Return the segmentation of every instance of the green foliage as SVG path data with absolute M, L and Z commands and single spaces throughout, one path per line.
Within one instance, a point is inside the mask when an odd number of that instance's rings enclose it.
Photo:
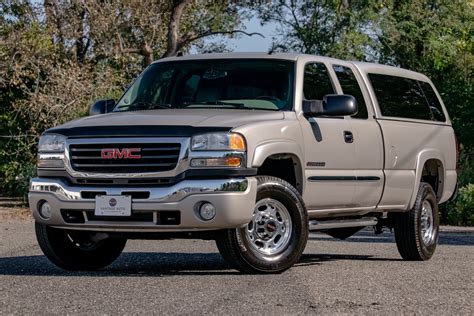
M 5 194 L 9 195 L 22 197 L 26 199 L 29 187 L 29 183 L 30 179 L 36 175 L 36 165 L 31 161 L 21 162 L 12 160 L 0 166 L 0 171 L 3 176 L 3 185 L 2 189 Z
M 278 35 L 273 44 L 275 49 L 281 51 L 293 51 L 330 56 L 339 58 L 378 62 L 405 68 L 426 74 L 434 83 L 442 97 L 448 111 L 456 134 L 463 148 L 459 178 L 460 185 L 469 187 L 474 181 L 474 137 L 474 87 L 473 83 L 474 63 L 474 2 L 465 0 L 412 0 L 408 1 L 390 0 L 369 0 L 357 1 L 335 0 L 311 0 L 299 1 L 280 0 L 272 2 L 271 6 L 259 8 L 259 14 L 263 21 L 275 23 L 279 26 Z M 467 224 L 467 220 L 453 220 L 472 213 L 474 202 L 466 197 L 467 188 L 459 198 L 459 204 L 454 202 L 441 205 L 445 222 L 456 224 L 462 223 Z
M 278 0 L 272 1 L 271 5 L 258 7 L 259 15 L 264 22 L 271 22 L 279 24 L 278 35 L 273 44 L 273 50 L 280 51 L 291 51 L 350 59 L 371 59 L 367 48 L 374 45 L 373 38 L 368 31 L 372 22 L 377 18 L 375 8 L 377 1 L 372 0 L 352 1 L 350 6 L 347 1 L 333 0 L 321 0 L 296 1 Z
M 443 224 L 456 225 L 465 225 L 474 226 L 473 218 L 474 210 L 474 201 L 472 198 L 472 188 L 474 185 L 474 150 L 472 149 L 469 151 L 463 150 L 460 161 L 460 172 L 458 175 L 458 184 L 460 189 L 457 197 L 455 201 L 444 203 L 440 205 L 441 217 L 441 221 Z M 471 199 L 466 197 L 471 196 Z M 469 217 L 471 221 L 468 221 Z
M 446 1 L 442 0 L 417 0 L 415 1 L 388 1 L 384 8 L 382 17 L 379 21 L 380 33 L 378 37 L 380 57 L 379 62 L 391 64 L 423 73 L 430 77 L 439 91 L 451 117 L 455 131 L 461 143 L 468 150 L 474 149 L 474 140 L 472 136 L 474 129 L 474 89 L 472 78 L 474 71 L 474 19 L 474 4 L 465 0 Z
M 50 1 L 0 0 L 0 183 L 0 193 L 12 195 L 26 195 L 28 178 L 32 175 L 36 158 L 36 144 L 39 136 L 47 129 L 73 119 L 86 115 L 89 106 L 95 99 L 104 98 L 118 99 L 123 91 L 123 87 L 143 70 L 143 65 L 166 51 L 169 35 L 168 30 L 172 15 L 178 4 L 185 3 L 185 8 L 177 26 L 180 36 L 174 40 L 179 42 L 179 50 L 187 51 L 192 44 L 203 48 L 202 39 L 216 32 L 228 34 L 241 23 L 237 5 L 225 0 L 185 1 L 157 1 L 153 0 L 131 1 Z M 218 47 L 207 47 L 214 50 Z
M 474 183 L 474 148 L 469 149 L 471 150 L 466 150 L 466 149 L 462 152 L 460 162 L 460 173 L 458 177 L 459 184 L 461 187 L 469 184 Z
M 55 1 L 58 6 L 53 10 L 43 2 L 20 0 L 0 0 L 0 137 L 0 179 L 3 193 L 21 195 L 26 194 L 28 179 L 34 172 L 37 138 L 44 130 L 68 120 L 85 115 L 89 105 L 94 99 L 107 97 L 118 98 L 124 86 L 142 70 L 145 48 L 150 48 L 154 57 L 163 55 L 168 42 L 167 31 L 171 10 L 178 1 Z M 474 120 L 474 87 L 472 80 L 474 63 L 474 2 L 465 0 L 362 0 L 358 1 L 336 0 L 306 0 L 302 1 L 274 0 L 264 6 L 257 2 L 247 11 L 239 11 L 232 1 L 188 1 L 179 27 L 181 50 L 188 51 L 191 44 L 200 51 L 226 51 L 222 42 L 206 43 L 201 38 L 217 33 L 232 30 L 254 10 L 265 23 L 272 22 L 278 25 L 273 45 L 273 50 L 302 52 L 355 60 L 374 61 L 406 68 L 424 73 L 432 79 L 441 94 L 464 152 L 461 161 L 460 183 L 464 188 L 457 202 L 444 205 L 450 223 L 468 223 L 465 214 L 472 214 L 472 184 L 474 180 Z M 231 36 L 236 33 L 226 32 Z
M 452 225 L 474 226 L 474 182 L 473 184 L 469 184 L 459 189 L 458 197 L 455 202 L 450 203 L 448 210 L 446 212 L 446 223 Z

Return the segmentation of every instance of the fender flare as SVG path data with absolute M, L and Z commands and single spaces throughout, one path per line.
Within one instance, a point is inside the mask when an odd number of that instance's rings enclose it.
M 420 185 L 424 165 L 427 161 L 432 159 L 439 160 L 441 163 L 442 172 L 440 173 L 441 191 L 442 193 L 444 190 L 444 180 L 446 177 L 445 160 L 444 156 L 442 152 L 436 149 L 430 148 L 425 149 L 418 153 L 416 161 L 415 178 L 414 189 L 410 201 L 408 205 L 408 211 L 414 206 Z M 434 193 L 438 196 L 437 192 Z
M 301 148 L 297 143 L 289 141 L 278 141 L 276 142 L 270 142 L 264 143 L 257 145 L 254 151 L 251 163 L 251 167 L 256 168 L 262 166 L 266 159 L 272 155 L 281 154 L 289 154 L 296 157 L 298 160 L 299 167 L 295 168 L 297 181 L 301 186 L 303 190 L 305 185 L 304 176 L 304 158 L 303 152 Z

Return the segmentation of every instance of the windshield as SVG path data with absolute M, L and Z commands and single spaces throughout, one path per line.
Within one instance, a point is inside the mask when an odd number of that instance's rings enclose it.
M 276 60 L 247 60 L 237 59 L 217 60 L 199 60 L 164 62 L 153 64 L 145 70 L 139 78 L 135 81 L 118 102 L 115 111 L 125 111 L 174 108 L 174 109 L 193 108 L 253 109 L 264 110 L 292 110 L 292 96 L 294 63 L 290 61 Z

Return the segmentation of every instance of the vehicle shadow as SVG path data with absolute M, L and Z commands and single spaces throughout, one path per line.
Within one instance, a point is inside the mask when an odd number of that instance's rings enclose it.
M 322 241 L 339 242 L 362 243 L 395 243 L 395 239 L 394 234 L 389 232 L 385 232 L 379 235 L 375 235 L 371 229 L 368 228 L 363 230 L 343 241 L 329 236 L 323 233 L 314 233 L 310 234 L 309 239 L 312 241 Z M 470 231 L 441 231 L 439 235 L 439 239 L 438 244 L 441 245 L 468 246 L 474 246 L 474 234 Z
M 66 271 L 58 268 L 48 261 L 47 257 L 39 255 L 33 256 L 4 257 L 0 259 L 0 275 L 33 276 L 59 276 L 124 277 L 144 277 L 148 276 L 161 277 L 184 275 L 192 275 L 196 276 L 205 275 L 238 275 L 240 273 L 229 266 L 218 253 L 160 253 L 138 252 L 125 252 L 110 266 L 102 270 L 94 272 L 76 272 Z M 295 267 L 317 265 L 327 261 L 354 260 L 398 261 L 396 259 L 376 258 L 369 255 L 320 254 L 304 254 Z
M 312 265 L 323 262 L 330 261 L 340 261 L 344 260 L 353 261 L 389 261 L 393 262 L 397 261 L 401 261 L 403 259 L 395 258 L 387 258 L 375 257 L 371 255 L 337 254 L 303 254 L 300 260 L 295 266 L 303 266 Z

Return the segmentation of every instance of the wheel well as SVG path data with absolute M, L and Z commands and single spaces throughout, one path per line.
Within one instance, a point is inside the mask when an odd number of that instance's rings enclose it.
M 430 184 L 436 194 L 438 200 L 441 199 L 442 194 L 443 190 L 443 166 L 441 161 L 437 159 L 430 159 L 425 162 L 423 167 L 421 181 Z
M 263 164 L 258 168 L 258 175 L 264 175 L 277 177 L 282 179 L 288 182 L 292 185 L 301 193 L 303 189 L 302 172 L 301 165 L 299 159 L 295 155 L 291 154 L 275 154 L 267 157 Z

